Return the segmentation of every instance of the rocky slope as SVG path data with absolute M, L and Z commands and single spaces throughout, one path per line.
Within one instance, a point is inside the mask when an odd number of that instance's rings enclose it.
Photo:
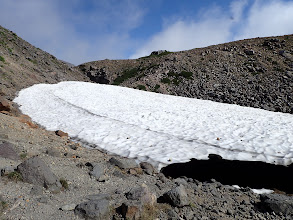
M 135 161 L 107 154 L 98 150 L 91 150 L 71 141 L 63 132 L 50 132 L 40 128 L 25 117 L 15 117 L 0 113 L 0 167 L 1 171 L 0 184 L 0 219 L 7 219 L 117 219 L 170 219 L 174 220 L 185 219 L 292 219 L 293 209 L 293 198 L 285 195 L 275 194 L 261 196 L 252 192 L 249 188 L 237 188 L 222 184 L 213 179 L 203 182 L 188 177 L 168 178 L 154 170 L 151 165 L 146 163 L 136 164 Z
M 134 161 L 97 150 L 89 149 L 70 140 L 63 131 L 49 132 L 33 123 L 28 116 L 22 115 L 10 100 L 21 89 L 36 83 L 54 83 L 64 80 L 89 80 L 80 70 L 85 71 L 91 79 L 103 83 L 111 83 L 171 94 L 214 99 L 219 96 L 209 96 L 210 87 L 216 95 L 227 90 L 226 76 L 240 77 L 238 81 L 229 82 L 235 86 L 234 91 L 224 101 L 234 94 L 239 94 L 246 77 L 228 68 L 226 75 L 221 72 L 212 73 L 221 66 L 214 61 L 204 64 L 203 60 L 214 59 L 224 59 L 220 56 L 212 55 L 215 48 L 218 53 L 231 54 L 231 65 L 227 56 L 225 65 L 230 67 L 239 57 L 228 45 L 244 49 L 237 42 L 226 44 L 227 48 L 217 46 L 170 54 L 166 53 L 136 60 L 100 61 L 83 65 L 77 68 L 73 68 L 49 54 L 34 47 L 4 28 L 0 27 L 0 165 L 0 219 L 139 219 L 293 219 L 293 198 L 275 189 L 275 194 L 261 196 L 252 192 L 249 188 L 237 188 L 221 184 L 213 179 L 201 181 L 183 176 L 176 178 L 167 177 L 147 163 L 138 164 Z M 274 61 L 280 62 L 285 71 L 282 76 L 277 70 L 271 70 L 269 63 L 266 68 L 274 75 L 278 75 L 274 80 L 286 75 L 287 82 L 278 86 L 289 91 L 288 85 L 293 82 L 289 76 L 291 63 L 282 56 L 290 57 L 288 46 L 292 36 L 267 41 L 269 46 L 276 50 Z M 266 73 L 252 74 L 253 72 L 242 73 L 267 83 Z M 248 59 L 258 59 L 257 51 L 254 47 L 251 55 L 242 55 Z M 286 52 L 280 55 L 276 48 L 280 45 Z M 290 94 L 283 93 L 290 104 Z M 195 71 L 201 60 L 201 70 Z M 240 94 L 236 101 L 240 100 L 245 101 Z M 215 86 L 218 82 L 222 78 L 221 86 Z M 202 86 L 198 89 L 198 82 L 202 82 Z M 246 69 L 239 62 L 239 68 Z M 266 94 L 258 92 L 257 97 Z M 289 111 L 289 104 L 284 111 Z M 255 39 L 261 42 L 266 39 Z M 263 89 L 270 90 L 269 86 Z M 253 68 L 258 68 L 252 64 Z
M 10 100 L 14 97 L 16 92 L 23 88 L 30 86 L 37 83 L 55 83 L 66 80 L 75 80 L 86 81 L 87 77 L 81 75 L 79 71 L 73 68 L 65 62 L 59 60 L 55 57 L 33 46 L 19 37 L 14 33 L 0 26 L 0 93 L 5 94 Z
M 205 99 L 221 102 L 238 104 L 243 106 L 247 106 L 288 113 L 293 113 L 293 35 L 285 36 L 249 39 L 202 48 L 173 53 L 164 52 L 158 55 L 152 55 L 134 60 L 104 60 L 82 64 L 78 68 L 93 80 L 99 83 L 106 83 L 135 88 L 174 95 Z

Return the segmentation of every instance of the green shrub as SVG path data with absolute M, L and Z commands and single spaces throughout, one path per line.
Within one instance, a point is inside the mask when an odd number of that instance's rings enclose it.
M 62 178 L 59 180 L 63 188 L 66 190 L 69 188 L 68 183 L 64 178 Z
M 1 216 L 2 215 L 4 210 L 8 207 L 8 203 L 5 201 L 1 200 L 0 203 L 0 218 Z
M 192 79 L 193 72 L 192 74 L 192 72 L 182 71 L 181 72 L 179 75 L 187 79 Z
M 172 82 L 174 85 L 178 86 L 180 82 L 179 81 L 177 78 L 175 79 L 173 79 Z
M 16 182 L 21 181 L 23 180 L 21 174 L 19 172 L 15 171 L 12 172 L 7 175 L 8 179 L 12 180 Z
M 137 68 L 133 68 L 133 69 L 123 71 L 122 75 L 117 77 L 113 82 L 112 84 L 115 85 L 119 85 L 126 80 L 130 78 L 134 77 L 138 74 L 138 70 Z
M 4 57 L 0 56 L 0 61 L 5 62 L 5 61 Z
M 139 58 L 140 59 L 142 59 L 154 57 L 159 57 L 167 55 L 172 53 L 174 52 L 166 51 L 157 55 L 153 54 L 151 54 L 151 55 Z
M 170 84 L 170 82 L 171 82 L 169 78 L 165 78 L 161 79 L 161 82 L 166 84 Z
M 136 87 L 140 90 L 145 90 L 146 92 L 146 87 L 143 85 L 139 85 Z
M 21 159 L 25 159 L 27 157 L 27 153 L 21 153 L 20 156 Z
M 166 74 L 171 77 L 174 76 L 175 77 L 179 75 L 173 72 L 169 72 L 169 73 Z

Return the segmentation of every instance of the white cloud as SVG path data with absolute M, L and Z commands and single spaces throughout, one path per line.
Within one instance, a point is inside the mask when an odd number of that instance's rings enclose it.
M 268 0 L 266 1 L 255 1 L 255 2 L 250 9 L 244 24 L 242 28 L 238 33 L 235 39 L 242 39 L 256 37 L 274 36 L 278 35 L 293 34 L 293 2 L 289 0 L 289 2 L 277 0 Z
M 183 20 L 179 20 L 172 24 L 168 26 L 161 32 L 156 34 L 147 42 L 132 55 L 131 58 L 136 58 L 144 56 L 150 54 L 152 51 L 164 49 L 168 50 L 173 51 L 185 50 L 197 47 L 201 47 L 219 43 L 224 42 L 228 39 L 230 34 L 229 30 L 231 25 L 233 24 L 233 20 L 227 15 L 222 15 L 222 11 L 217 8 L 213 8 L 206 11 L 201 16 L 201 21 L 195 21 L 193 20 L 189 21 Z M 209 16 L 212 13 L 213 17 Z
M 32 44 L 56 56 L 60 59 L 76 64 L 93 60 L 108 58 L 112 59 L 125 57 L 125 49 L 129 46 L 131 41 L 128 35 L 128 32 L 139 25 L 145 12 L 134 2 L 130 0 L 122 0 L 116 5 L 113 0 L 87 1 L 89 9 L 82 11 L 77 9 L 86 5 L 83 0 L 76 0 L 72 1 L 68 0 L 61 1 L 55 0 L 45 1 L 47 0 L 0 0 L 0 17 L 1 25 L 15 32 L 21 37 L 28 41 Z
M 293 1 L 283 0 L 233 0 L 230 5 L 229 12 L 215 5 L 210 8 L 203 8 L 192 18 L 180 17 L 182 14 L 171 15 L 162 18 L 162 31 L 153 34 L 148 40 L 141 37 L 135 38 L 131 34 L 134 29 L 142 25 L 144 16 L 147 9 L 151 13 L 151 8 L 145 1 L 127 0 L 86 0 L 65 0 L 61 1 L 57 0 L 0 0 L 0 17 L 1 25 L 15 32 L 21 37 L 38 47 L 54 55 L 58 58 L 76 64 L 106 58 L 110 59 L 125 58 L 129 55 L 129 51 L 135 51 L 130 58 L 135 58 L 147 55 L 154 50 L 164 49 L 174 51 L 196 48 L 245 38 L 288 34 L 293 33 Z
M 156 50 L 164 49 L 172 51 L 176 51 L 202 47 L 215 44 L 227 42 L 239 39 L 268 36 L 289 34 L 293 34 L 293 2 L 288 2 L 284 0 L 256 0 L 252 1 L 246 0 L 236 0 L 231 2 L 230 7 L 230 11 L 227 12 L 220 8 L 215 6 L 211 9 L 201 10 L 200 19 L 195 20 L 189 19 L 179 19 L 171 24 L 165 26 L 161 32 L 154 35 L 139 48 L 136 51 L 130 58 L 136 58 L 148 55 L 153 51 Z

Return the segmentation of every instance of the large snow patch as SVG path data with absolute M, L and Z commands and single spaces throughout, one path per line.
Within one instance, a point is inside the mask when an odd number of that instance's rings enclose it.
M 188 161 L 192 158 L 201 159 L 207 159 L 209 154 L 220 154 L 224 159 L 233 160 L 261 161 L 276 164 L 287 165 L 293 162 L 293 115 L 273 112 L 252 108 L 203 100 L 166 95 L 115 86 L 80 82 L 62 82 L 57 84 L 39 84 L 22 90 L 14 101 L 19 104 L 22 112 L 29 115 L 33 120 L 49 130 L 62 130 L 68 133 L 72 137 L 90 144 L 95 147 L 123 156 L 150 162 L 160 168 L 168 164 Z

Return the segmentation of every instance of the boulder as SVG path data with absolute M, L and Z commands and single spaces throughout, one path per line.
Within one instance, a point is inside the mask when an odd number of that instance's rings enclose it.
M 90 170 L 89 174 L 97 179 L 98 179 L 102 176 L 103 176 L 105 172 L 104 173 L 104 169 L 102 165 L 100 164 L 95 164 L 91 171 Z
M 141 162 L 140 165 L 140 166 L 146 174 L 151 175 L 155 172 L 155 170 L 153 166 L 149 163 L 145 162 Z
M 62 186 L 58 179 L 55 175 L 45 163 L 45 162 L 38 157 L 33 157 L 28 159 L 19 165 L 18 165 L 17 169 L 20 173 L 22 175 L 23 181 L 36 185 L 40 185 L 53 192 L 58 192 L 61 190 Z
M 109 200 L 105 198 L 101 198 L 103 199 L 91 200 L 87 201 L 77 205 L 74 210 L 74 213 L 79 216 L 83 218 L 88 219 L 102 220 L 107 219 L 107 217 L 109 213 L 110 208 L 109 205 Z
M 111 163 L 111 164 L 116 166 L 120 168 L 121 169 L 127 169 L 134 168 L 138 167 L 138 165 L 135 161 L 134 159 L 122 158 L 117 159 L 113 157 L 108 161 Z
M 167 50 L 157 50 L 159 51 L 155 51 L 151 52 L 151 55 L 159 55 L 163 53 L 167 52 Z
M 244 50 L 244 53 L 247 55 L 254 55 L 256 53 L 252 50 Z
M 156 202 L 156 198 L 157 198 L 155 194 L 151 193 L 147 185 L 146 184 L 142 184 L 141 186 L 131 189 L 130 191 L 126 193 L 126 198 L 129 200 L 134 200 L 139 201 L 141 205 L 154 205 Z
M 293 56 L 289 51 L 281 50 L 280 52 L 279 50 L 279 54 L 287 59 L 287 60 L 292 61 L 293 61 Z
M 188 195 L 187 194 L 184 186 L 182 185 L 179 186 L 174 188 L 164 194 L 163 195 L 161 199 L 160 197 L 160 200 L 166 202 L 175 207 L 182 207 L 188 205 L 189 205 Z
M 268 210 L 268 211 L 272 211 L 276 213 L 281 213 L 285 215 L 292 215 L 293 213 L 293 197 L 279 194 L 261 194 L 260 196 L 261 202 L 264 208 Z

